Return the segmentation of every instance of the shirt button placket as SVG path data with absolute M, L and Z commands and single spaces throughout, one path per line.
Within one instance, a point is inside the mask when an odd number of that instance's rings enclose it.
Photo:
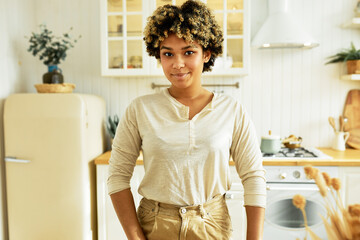
M 190 127 L 189 125 L 190 129 L 189 134 L 190 135 L 189 138 L 190 136 L 189 142 L 190 140 L 190 144 L 189 148 L 191 149 L 195 146 L 195 142 L 194 129 L 194 125 L 193 121 L 190 121 Z

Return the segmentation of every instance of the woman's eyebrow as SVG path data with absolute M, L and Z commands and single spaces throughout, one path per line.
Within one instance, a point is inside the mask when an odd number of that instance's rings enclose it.
M 181 50 L 185 50 L 191 48 L 199 48 L 197 46 L 192 44 L 193 45 L 184 46 L 186 47 L 181 48 Z M 160 49 L 160 50 L 164 49 L 169 50 L 174 50 L 172 48 L 164 46 L 163 45 Z

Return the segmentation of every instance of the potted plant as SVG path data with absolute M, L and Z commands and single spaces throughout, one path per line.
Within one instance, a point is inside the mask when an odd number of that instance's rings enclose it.
M 338 53 L 328 58 L 329 60 L 326 64 L 341 62 L 346 62 L 347 66 L 347 73 L 349 74 L 353 74 L 360 73 L 360 49 L 356 49 L 355 45 L 351 41 L 351 47 L 347 49 L 344 49 Z
M 56 84 L 64 82 L 63 76 L 61 70 L 58 66 L 61 61 L 65 60 L 67 51 L 71 48 L 73 48 L 78 39 L 81 38 L 81 35 L 76 38 L 72 38 L 69 33 L 73 29 L 70 28 L 69 32 L 65 33 L 61 36 L 54 36 L 52 31 L 47 29 L 46 25 L 42 24 L 38 27 L 40 27 L 40 33 L 36 33 L 32 32 L 31 36 L 29 39 L 30 45 L 28 49 L 34 56 L 38 56 L 48 68 L 48 72 L 43 75 L 43 84 Z
M 117 127 L 119 123 L 119 119 L 118 115 L 115 114 L 113 117 L 109 116 L 108 115 L 107 129 L 109 134 L 111 138 L 111 145 L 113 140 L 114 139 Z

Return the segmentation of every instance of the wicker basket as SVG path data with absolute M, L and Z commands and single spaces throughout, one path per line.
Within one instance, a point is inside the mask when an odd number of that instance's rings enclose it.
M 36 88 L 38 93 L 72 93 L 74 88 L 75 88 L 75 84 L 67 83 L 64 83 L 60 84 L 35 84 L 35 88 Z

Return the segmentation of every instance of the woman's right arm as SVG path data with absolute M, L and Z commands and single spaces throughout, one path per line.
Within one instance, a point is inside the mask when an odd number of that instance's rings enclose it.
M 110 195 L 113 205 L 119 220 L 124 230 L 126 235 L 129 240 L 144 240 L 146 239 L 144 235 L 136 215 L 136 210 L 134 202 L 132 193 L 131 193 L 130 189 L 126 189 L 119 192 L 114 193 Z
M 145 238 L 137 218 L 133 196 L 130 190 L 130 180 L 132 176 L 140 150 L 141 144 L 141 137 L 138 128 L 134 103 L 134 101 L 127 109 L 118 126 L 112 147 L 111 157 L 109 161 L 109 175 L 107 183 L 108 185 L 108 191 L 118 218 L 129 240 L 145 240 Z

